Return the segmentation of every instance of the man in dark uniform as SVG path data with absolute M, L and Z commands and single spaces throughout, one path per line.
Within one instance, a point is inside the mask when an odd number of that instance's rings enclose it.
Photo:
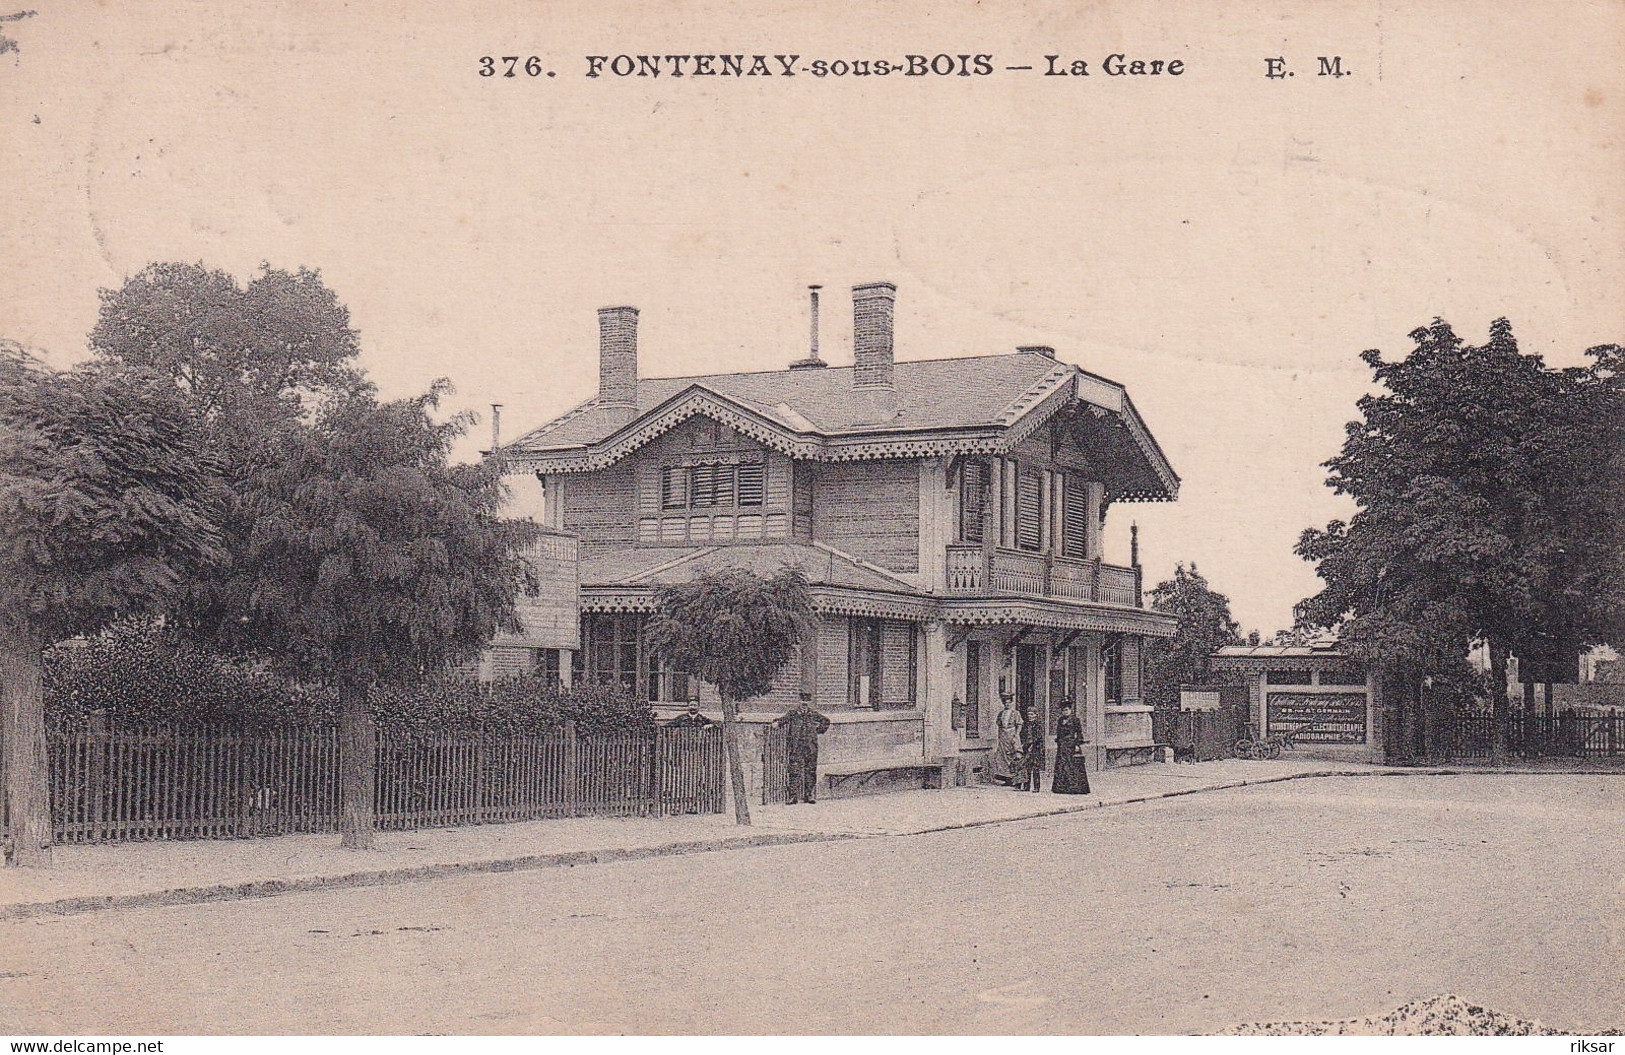
M 697 703 L 691 703 L 685 713 L 665 723 L 667 728 L 688 728 L 703 729 L 710 728 L 716 724 L 702 714 Z
M 831 722 L 820 713 L 812 710 L 810 693 L 803 692 L 795 708 L 773 723 L 774 727 L 786 728 L 789 777 L 788 804 L 815 803 L 817 772 L 818 736 L 828 730 Z

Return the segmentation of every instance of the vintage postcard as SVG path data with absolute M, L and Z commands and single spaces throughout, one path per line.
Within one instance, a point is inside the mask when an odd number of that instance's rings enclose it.
M 0 10 L 0 799 L 0 1030 L 18 1051 L 183 1049 L 196 1036 L 1009 1034 L 1208 1037 L 1224 1034 L 1553 1034 L 1607 1052 L 1625 1017 L 1625 2 L 1606 0 L 728 2 L 109 3 L 21 0 Z

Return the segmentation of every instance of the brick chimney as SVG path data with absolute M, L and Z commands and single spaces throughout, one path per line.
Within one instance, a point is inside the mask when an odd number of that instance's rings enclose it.
M 896 287 L 892 283 L 880 282 L 855 286 L 852 291 L 854 316 L 854 351 L 855 361 L 854 384 L 857 389 L 891 390 L 893 386 L 893 327 Z
M 1017 348 L 1018 353 L 1038 354 L 1052 359 L 1056 358 L 1055 350 L 1052 346 L 1042 345 L 1024 345 Z
M 600 381 L 598 401 L 601 407 L 635 410 L 637 391 L 637 331 L 638 309 L 628 306 L 599 308 L 600 356 Z

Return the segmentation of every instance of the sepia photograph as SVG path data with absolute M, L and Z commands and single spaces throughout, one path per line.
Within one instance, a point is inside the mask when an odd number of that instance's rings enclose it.
M 188 1053 L 295 1035 L 336 1051 L 350 1038 L 689 1037 L 1175 1038 L 1177 1047 L 1237 1050 L 1238 1037 L 1548 1036 L 1547 1052 L 1614 1052 L 1625 1023 L 1625 10 L 1623 0 L 1011 0 L 348 3 L 22 0 L 0 12 L 0 1028 L 9 1052 Z

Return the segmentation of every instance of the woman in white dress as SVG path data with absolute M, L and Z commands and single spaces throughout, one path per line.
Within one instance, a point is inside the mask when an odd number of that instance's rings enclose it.
M 1013 708 L 1013 696 L 1005 695 L 1002 700 L 1003 705 L 995 720 L 997 741 L 990 761 L 992 779 L 999 783 L 1013 786 L 1022 772 L 1021 732 L 1023 723 L 1020 713 Z

